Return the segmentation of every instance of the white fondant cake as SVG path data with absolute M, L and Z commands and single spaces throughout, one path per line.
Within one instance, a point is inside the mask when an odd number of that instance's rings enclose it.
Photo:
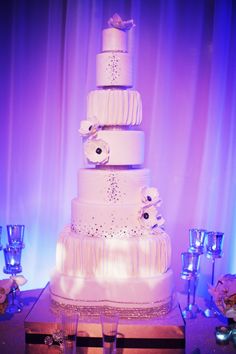
M 169 236 L 163 231 L 158 233 L 158 238 L 151 235 L 145 237 L 131 238 L 126 238 L 120 239 L 100 237 L 90 237 L 85 233 L 79 237 L 69 226 L 62 233 L 57 246 L 57 268 L 60 273 L 67 274 L 71 276 L 88 278 L 118 278 L 129 279 L 132 277 L 138 278 L 145 277 L 149 278 L 154 277 L 166 272 L 170 266 L 170 243 Z M 136 262 L 129 262 L 135 258 Z M 68 252 L 71 257 L 66 257 Z
M 140 95 L 138 91 L 133 90 L 109 89 L 103 90 L 95 90 L 90 92 L 88 96 L 87 107 L 87 119 L 92 121 L 96 119 L 99 125 L 106 126 L 123 126 L 127 125 L 130 126 L 137 125 L 141 124 L 142 118 L 142 104 Z
M 96 139 L 87 140 L 84 144 L 84 152 L 85 156 L 89 162 L 99 164 L 103 164 L 115 166 L 116 165 L 120 166 L 125 165 L 141 165 L 144 160 L 144 134 L 142 131 L 120 130 L 98 130 Z
M 118 52 L 104 52 L 97 55 L 96 66 L 97 64 L 96 71 L 97 69 L 96 83 L 98 87 L 111 86 L 119 86 L 132 87 L 133 83 L 132 62 L 131 57 L 128 53 Z
M 109 22 L 113 27 L 103 31 L 102 53 L 97 55 L 97 85 L 105 88 L 89 92 L 87 107 L 87 120 L 82 121 L 79 131 L 83 138 L 84 154 L 92 168 L 80 169 L 78 173 L 77 196 L 71 201 L 71 224 L 64 229 L 59 238 L 56 251 L 56 268 L 50 284 L 52 299 L 63 306 L 76 306 L 89 308 L 89 313 L 94 313 L 103 305 L 117 308 L 125 316 L 139 316 L 142 310 L 142 316 L 150 312 L 156 316 L 165 314 L 172 308 L 173 276 L 170 266 L 171 256 L 171 245 L 169 236 L 163 229 L 164 220 L 159 212 L 161 202 L 157 188 L 150 187 L 150 171 L 141 167 L 144 157 L 144 135 L 142 131 L 134 130 L 134 126 L 140 124 L 142 119 L 142 106 L 139 92 L 127 89 L 132 85 L 132 62 L 128 52 L 127 31 L 134 25 L 132 21 L 122 21 L 118 15 L 114 15 Z
M 115 28 L 108 28 L 103 30 L 102 35 L 102 52 L 112 51 L 123 52 L 127 52 L 128 50 L 127 33 L 124 31 L 118 30 Z
M 150 186 L 150 171 L 147 169 L 124 169 L 115 170 L 107 169 L 81 169 L 78 171 L 77 186 L 78 199 L 83 203 L 102 204 L 107 204 L 121 205 L 121 206 L 132 203 L 140 204 L 142 202 L 141 194 L 140 194 L 144 186 Z

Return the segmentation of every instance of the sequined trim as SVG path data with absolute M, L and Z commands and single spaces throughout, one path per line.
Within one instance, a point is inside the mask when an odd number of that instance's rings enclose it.
M 160 317 L 164 316 L 172 310 L 174 306 L 174 301 L 172 296 L 165 300 L 167 302 L 159 301 L 151 303 L 135 303 L 113 302 L 105 300 L 93 301 L 93 303 L 97 303 L 99 305 L 85 305 L 86 302 L 91 303 L 91 301 L 76 301 L 76 304 L 65 304 L 62 297 L 57 301 L 51 298 L 51 309 L 54 313 L 58 314 L 62 312 L 78 312 L 79 316 L 83 317 L 96 318 L 105 313 L 110 314 L 119 313 L 120 319 L 148 319 Z M 130 307 L 122 307 L 122 305 L 130 305 Z M 70 299 L 63 299 L 70 301 L 74 301 Z M 111 305 L 107 305 L 108 301 Z M 114 306 L 119 305 L 121 306 Z
M 75 223 L 71 223 L 71 231 L 74 232 L 80 236 L 84 236 L 85 235 L 89 237 L 107 238 L 124 239 L 131 238 L 144 237 L 152 235 L 156 236 L 161 235 L 165 233 L 162 229 L 157 227 L 152 230 L 148 230 L 148 231 L 141 227 L 135 227 L 131 228 L 127 226 L 127 225 L 119 229 L 118 225 L 111 226 L 108 228 L 105 224 L 101 225 L 94 223 L 89 224 Z

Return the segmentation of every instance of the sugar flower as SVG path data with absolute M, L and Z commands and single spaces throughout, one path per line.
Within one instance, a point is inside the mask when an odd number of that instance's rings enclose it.
M 79 132 L 83 137 L 96 136 L 97 131 L 99 127 L 95 120 L 82 120 L 80 124 Z
M 161 202 L 161 200 L 159 196 L 159 192 L 158 192 L 157 188 L 151 187 L 144 187 L 143 189 L 142 187 L 141 194 L 142 198 L 142 202 L 146 204 L 155 204 L 159 206 L 160 206 Z
M 96 164 L 102 164 L 106 163 L 109 159 L 109 146 L 104 140 L 100 139 L 94 139 L 90 140 L 87 140 L 84 144 L 84 151 L 85 155 L 88 160 L 89 161 Z
M 120 16 L 116 13 L 108 20 L 108 25 L 115 28 L 126 31 L 129 30 L 135 26 L 134 21 L 132 19 L 127 21 L 123 21 Z
M 141 225 L 145 228 L 150 230 L 156 227 L 160 227 L 164 224 L 164 220 L 161 215 L 158 215 L 158 213 L 157 208 L 153 205 L 149 206 L 142 207 L 139 214 L 139 220 Z

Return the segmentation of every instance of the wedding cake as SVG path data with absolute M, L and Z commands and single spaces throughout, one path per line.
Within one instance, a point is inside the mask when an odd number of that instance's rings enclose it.
M 102 51 L 96 57 L 96 77 L 97 89 L 88 93 L 87 106 L 87 119 L 81 122 L 79 131 L 83 138 L 83 147 L 88 166 L 78 171 L 77 188 L 77 197 L 72 200 L 71 209 L 71 222 L 62 232 L 57 243 L 56 254 L 56 268 L 50 283 L 51 298 L 58 303 L 65 306 L 93 307 L 108 306 L 117 308 L 121 311 L 153 311 L 157 315 L 166 313 L 171 309 L 173 289 L 173 275 L 170 267 L 171 251 L 170 238 L 164 230 L 164 220 L 159 212 L 161 202 L 157 188 L 150 187 L 150 171 L 142 166 L 144 158 L 144 133 L 138 128 L 142 120 L 142 104 L 139 92 L 130 88 L 133 84 L 132 56 L 129 50 L 129 33 L 133 26 L 133 21 L 122 21 L 118 15 L 114 15 L 109 21 L 109 28 L 102 30 Z

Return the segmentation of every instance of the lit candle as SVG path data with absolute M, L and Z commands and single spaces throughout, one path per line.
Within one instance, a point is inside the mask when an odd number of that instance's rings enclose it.
M 231 333 L 231 329 L 227 327 L 223 326 L 218 326 L 220 327 L 216 327 L 215 336 L 216 334 L 216 340 L 218 344 L 228 344 L 229 342 L 230 337 Z

